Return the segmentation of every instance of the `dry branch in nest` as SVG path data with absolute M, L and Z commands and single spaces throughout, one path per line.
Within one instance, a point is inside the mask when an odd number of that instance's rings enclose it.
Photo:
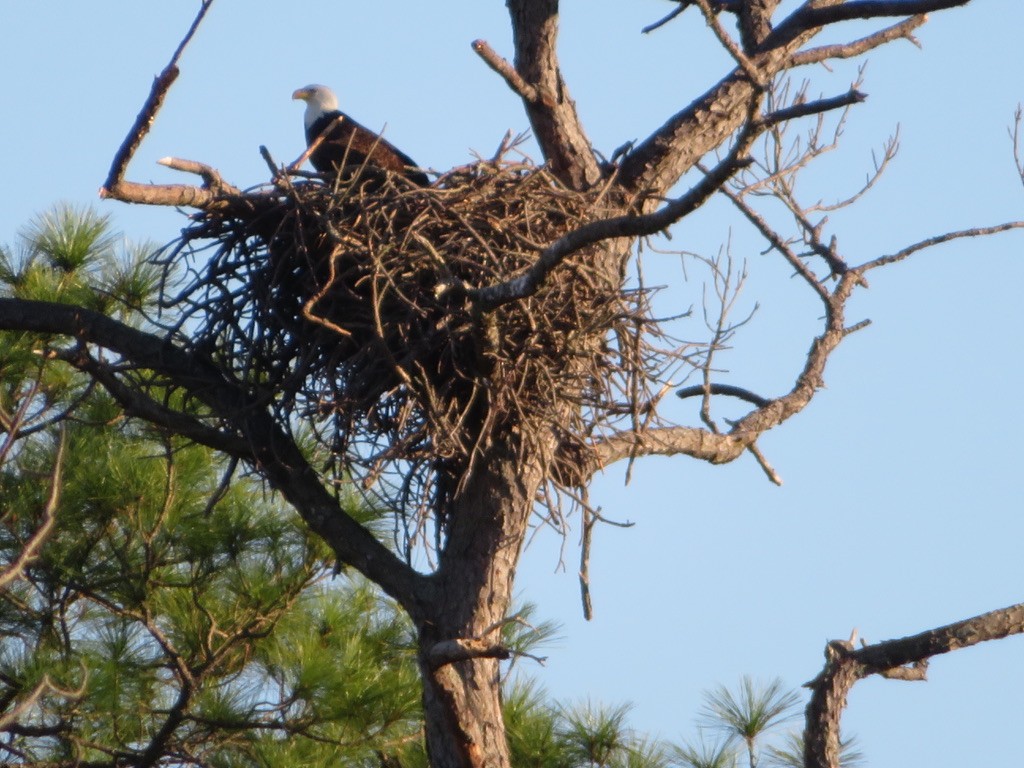
M 428 190 L 370 168 L 330 185 L 314 181 L 284 183 L 250 209 L 220 208 L 199 213 L 172 251 L 161 258 L 169 274 L 185 260 L 189 274 L 172 298 L 194 347 L 208 354 L 277 410 L 281 423 L 293 423 L 293 415 L 315 425 L 317 441 L 331 452 L 336 479 L 357 478 L 403 510 L 425 511 L 456 486 L 473 462 L 486 460 L 496 434 L 556 437 L 546 462 L 557 484 L 579 487 L 595 466 L 589 443 L 598 413 L 622 414 L 622 392 L 609 392 L 609 381 L 623 378 L 624 349 L 641 347 L 608 342 L 638 333 L 643 293 L 621 291 L 627 248 L 580 251 L 558 266 L 535 295 L 486 312 L 473 304 L 471 289 L 508 279 L 535 262 L 543 247 L 568 231 L 605 215 L 594 196 L 567 190 L 546 171 L 527 164 L 492 160 L 454 169 Z M 627 364 L 635 377 L 643 368 Z

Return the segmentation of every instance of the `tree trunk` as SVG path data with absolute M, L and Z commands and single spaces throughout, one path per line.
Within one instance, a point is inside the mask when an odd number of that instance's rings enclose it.
M 448 508 L 449 532 L 436 573 L 432 578 L 433 593 L 426 614 L 418 622 L 427 750 L 432 768 L 510 768 L 510 763 L 502 715 L 498 659 L 507 655 L 500 643 L 501 628 L 511 605 L 515 569 L 543 474 L 540 465 L 515 447 L 503 446 L 494 448 L 452 498 Z

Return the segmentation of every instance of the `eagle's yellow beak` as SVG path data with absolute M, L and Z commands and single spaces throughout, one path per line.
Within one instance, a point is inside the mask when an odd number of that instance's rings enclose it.
M 294 91 L 292 95 L 292 100 L 304 100 L 308 99 L 310 95 L 309 90 L 304 88 L 301 88 Z

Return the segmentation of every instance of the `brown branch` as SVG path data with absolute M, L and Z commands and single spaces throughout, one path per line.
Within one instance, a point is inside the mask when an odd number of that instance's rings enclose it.
M 3 442 L 0 446 L 0 467 L 4 464 L 16 441 L 25 435 L 25 430 L 24 426 L 28 417 L 28 412 L 34 399 L 41 388 L 41 379 L 38 377 L 29 383 L 27 391 L 22 394 L 21 401 L 13 414 L 8 414 L 0 411 L 0 428 L 5 433 Z
M 523 101 L 536 139 L 553 174 L 568 187 L 578 190 L 590 187 L 600 179 L 601 171 L 591 145 L 561 74 L 556 51 L 558 19 L 558 0 L 508 0 L 507 5 L 511 19 L 515 51 L 514 66 L 523 82 L 536 91 L 537 97 Z
M 101 196 L 129 203 L 133 203 L 174 207 L 190 207 L 204 210 L 237 208 L 262 199 L 257 195 L 237 195 L 219 190 L 185 185 L 160 185 L 121 181 L 112 190 L 101 189 Z
M 772 30 L 771 17 L 782 0 L 743 0 L 737 3 L 738 7 L 734 12 L 737 14 L 741 40 L 745 49 L 749 53 L 757 52 Z
M 166 167 L 188 173 L 198 175 L 204 180 L 204 187 L 214 189 L 220 194 L 242 195 L 242 191 L 225 182 L 219 172 L 211 166 L 195 161 L 171 157 L 160 158 L 157 163 Z
M 1024 221 L 1015 221 L 992 226 L 971 228 L 964 230 L 955 231 L 927 238 L 904 248 L 892 254 L 880 257 L 866 263 L 858 269 L 865 271 L 902 261 L 911 255 L 921 250 L 958 239 L 995 234 L 1011 230 L 1024 228 Z
M 582 522 L 580 564 L 578 575 L 583 615 L 588 622 L 593 619 L 593 609 L 590 585 L 590 560 L 593 530 L 598 520 L 598 516 L 589 504 L 583 503 L 581 507 Z
M 604 464 L 633 456 L 685 454 L 715 464 L 733 461 L 753 444 L 759 436 L 803 410 L 823 383 L 823 373 L 830 355 L 845 337 L 864 325 L 859 324 L 846 328 L 844 324 L 844 312 L 846 301 L 859 282 L 858 270 L 852 270 L 841 277 L 826 306 L 826 319 L 824 332 L 814 339 L 808 352 L 805 365 L 787 394 L 769 401 L 734 424 L 729 433 L 722 434 L 691 427 L 670 427 L 641 432 L 625 430 L 605 438 L 594 446 Z
M 12 733 L 24 733 L 32 735 L 50 736 L 64 728 L 61 724 L 57 724 L 52 727 L 40 726 L 23 726 L 17 723 L 17 719 L 28 713 L 44 693 L 48 692 L 71 699 L 79 699 L 85 694 L 87 680 L 83 680 L 82 685 L 76 690 L 64 689 L 54 684 L 48 675 L 44 675 L 28 694 L 12 709 L 0 715 L 0 730 Z
M 744 68 L 738 67 L 716 85 L 669 119 L 626 156 L 619 167 L 619 181 L 624 189 L 636 194 L 662 195 L 706 155 L 725 142 L 746 118 L 743 107 L 759 87 L 751 82 Z M 966 5 L 969 0 L 907 0 L 888 2 L 865 0 L 843 3 L 833 0 L 805 3 L 788 17 L 757 46 L 756 52 L 746 51 L 746 56 L 765 82 L 791 66 L 800 48 L 820 32 L 824 26 L 851 18 L 868 18 L 898 15 L 914 16 L 929 11 Z M 907 36 L 910 26 L 898 26 L 856 42 L 845 54 L 840 47 L 829 49 L 847 56 L 874 47 L 895 38 Z
M 231 380 L 224 370 L 160 337 L 145 332 L 86 308 L 50 302 L 0 298 L 0 329 L 64 335 L 111 350 L 136 367 L 161 374 L 211 409 L 211 413 L 246 440 L 246 451 L 236 456 L 259 472 L 294 507 L 314 532 L 329 544 L 340 562 L 351 565 L 403 605 L 413 617 L 420 616 L 425 580 L 345 512 L 304 456 L 296 442 L 275 422 L 271 413 L 254 401 L 242 385 Z
M 922 14 L 910 18 L 872 34 L 848 43 L 821 46 L 794 54 L 789 63 L 790 67 L 803 66 L 833 59 L 846 59 L 861 55 L 883 45 L 901 38 L 918 45 L 917 40 L 912 36 L 912 31 L 923 25 L 927 20 L 927 16 Z
M 532 103 L 541 98 L 538 90 L 525 81 L 510 63 L 498 54 L 485 40 L 477 39 L 472 42 L 471 47 L 484 61 L 489 67 L 503 78 L 511 89 L 526 102 Z M 552 107 L 553 103 L 545 106 Z
M 805 685 L 813 692 L 806 711 L 805 749 L 804 757 L 807 768 L 839 768 L 839 748 L 840 720 L 851 687 L 859 680 L 875 674 L 891 679 L 924 680 L 928 661 L 933 656 L 1024 632 L 1024 604 L 1019 604 L 900 639 L 882 642 L 854 650 L 851 641 L 832 641 L 826 648 L 826 664 L 822 672 L 812 681 Z
M 781 477 L 764 455 L 756 443 L 752 443 L 747 446 L 747 450 L 756 460 L 770 482 L 777 486 L 783 486 L 783 481 Z
M 471 638 L 467 639 L 457 638 L 436 643 L 432 646 L 427 654 L 427 662 L 432 670 L 457 662 L 480 658 L 495 658 L 503 660 L 511 657 L 512 652 L 499 642 L 495 642 L 481 638 Z
M 63 427 L 61 427 L 53 469 L 51 474 L 50 491 L 43 512 L 43 520 L 39 527 L 31 536 L 13 563 L 0 573 L 0 590 L 23 573 L 26 567 L 38 556 L 38 552 L 49 535 L 55 523 L 57 506 L 61 493 L 66 437 Z
M 595 441 L 593 448 L 602 467 L 622 460 L 651 455 L 671 456 L 684 455 L 713 464 L 726 464 L 738 458 L 753 441 L 747 436 L 730 434 L 716 434 L 706 429 L 686 426 L 674 426 L 636 431 L 631 429 L 619 431 Z
M 827 304 L 830 299 L 830 294 L 814 273 L 792 249 L 784 238 L 756 211 L 739 195 L 730 190 L 723 188 L 720 192 L 728 198 L 737 208 L 755 227 L 775 250 L 779 252 L 791 266 L 818 295 Z M 845 270 L 835 274 L 842 274 Z
M 297 159 L 287 167 L 286 172 L 295 172 L 313 155 L 328 138 L 332 133 L 334 128 L 338 126 L 346 119 L 344 115 L 339 115 L 326 126 Z M 347 159 L 348 148 L 347 147 L 344 159 Z M 379 142 L 383 137 L 378 137 Z
M 915 16 L 967 5 L 971 0 L 854 0 L 844 3 L 817 4 L 805 3 L 782 22 L 765 41 L 766 48 L 785 45 L 812 30 L 819 30 L 825 26 L 855 19 L 870 19 L 897 16 Z
M 729 35 L 719 22 L 715 12 L 711 7 L 708 0 L 693 0 L 704 16 L 706 22 L 722 45 L 733 58 L 752 83 L 763 89 L 767 87 L 767 82 L 758 68 Z
M 864 284 L 864 271 L 900 261 L 923 249 L 958 238 L 988 235 L 1024 227 L 1023 221 L 953 232 L 923 240 L 888 256 L 884 256 L 842 273 L 832 294 L 823 294 L 826 312 L 823 332 L 812 341 L 804 366 L 789 392 L 760 406 L 734 424 L 729 433 L 719 434 L 707 429 L 681 426 L 643 430 L 629 429 L 616 432 L 595 441 L 593 448 L 602 466 L 624 459 L 631 459 L 644 455 L 686 455 L 715 464 L 733 461 L 752 446 L 760 435 L 782 423 L 803 410 L 810 402 L 817 390 L 824 386 L 824 370 L 832 353 L 847 336 L 865 327 L 869 321 L 863 321 L 847 326 L 844 319 L 846 304 L 855 289 Z
M 149 95 L 124 141 L 115 155 L 106 181 L 100 191 L 100 196 L 120 199 L 119 192 L 127 166 L 150 129 L 169 89 L 179 74 L 177 63 L 212 4 L 213 0 L 203 0 L 200 9 L 187 32 L 165 68 L 155 79 Z
M 206 425 L 193 416 L 167 407 L 151 398 L 138 388 L 125 383 L 116 375 L 112 367 L 97 360 L 82 347 L 66 352 L 57 352 L 55 357 L 64 361 L 86 374 L 99 383 L 119 404 L 127 415 L 164 428 L 187 439 L 225 453 L 235 459 L 246 458 L 253 460 L 252 448 L 246 440 L 238 435 Z

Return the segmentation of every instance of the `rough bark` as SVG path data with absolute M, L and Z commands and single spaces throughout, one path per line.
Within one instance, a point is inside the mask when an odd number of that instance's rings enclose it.
M 875 674 L 891 679 L 910 681 L 926 680 L 927 664 L 931 657 L 992 640 L 1001 639 L 1011 635 L 1024 633 L 1024 604 L 1019 604 L 900 639 L 887 641 L 854 649 L 853 640 L 829 642 L 825 652 L 827 661 L 824 670 L 806 686 L 813 692 L 806 710 L 805 749 L 804 757 L 807 768 L 840 768 L 840 722 L 850 690 L 858 680 Z
M 597 181 L 600 175 L 596 159 L 564 80 L 557 60 L 558 0 L 509 0 L 508 5 L 512 23 L 516 71 L 532 89 L 533 98 L 524 98 L 524 106 L 537 140 L 554 173 L 573 189 L 584 189 Z
M 505 768 L 509 766 L 501 709 L 498 662 L 504 654 L 499 637 L 511 604 L 515 572 L 528 521 L 543 476 L 536 462 L 531 460 L 526 451 L 504 446 L 486 459 L 486 466 L 457 493 L 447 511 L 452 527 L 431 584 L 433 591 L 429 614 L 418 621 L 428 752 L 433 766 Z M 480 642 L 478 649 L 469 648 L 469 658 L 437 664 L 438 647 L 453 639 Z

